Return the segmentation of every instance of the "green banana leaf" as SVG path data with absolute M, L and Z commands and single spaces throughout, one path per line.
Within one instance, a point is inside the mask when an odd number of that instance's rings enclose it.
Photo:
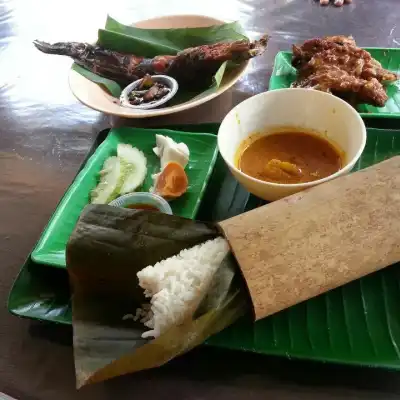
M 72 69 L 95 83 L 99 84 L 102 88 L 109 92 L 113 97 L 119 97 L 122 90 L 120 85 L 114 81 L 97 75 L 90 71 L 75 63 L 72 65 Z
M 195 313 L 181 324 L 170 329 L 156 339 L 142 339 L 141 334 L 147 330 L 140 322 L 124 321 L 122 316 L 133 313 L 144 301 L 143 290 L 138 286 L 137 272 L 145 267 L 172 256 L 183 250 L 221 235 L 212 223 L 204 223 L 159 213 L 132 210 L 102 205 L 90 205 L 85 208 L 67 246 L 67 266 L 73 293 L 72 299 L 74 352 L 77 387 L 109 379 L 113 377 L 159 366 L 200 344 L 235 321 L 249 309 L 249 298 L 235 261 L 232 255 L 227 256 L 215 274 L 209 289 Z
M 187 48 L 207 44 L 211 44 L 223 41 L 232 41 L 236 40 L 247 39 L 240 24 L 237 22 L 229 23 L 207 27 L 197 28 L 153 29 L 145 29 L 124 25 L 108 16 L 104 30 L 99 28 L 98 35 L 98 44 L 108 49 L 150 58 L 160 55 L 174 55 Z M 179 104 L 195 97 L 202 96 L 216 91 L 220 85 L 228 63 L 224 62 L 215 75 L 211 86 L 202 90 L 189 90 L 180 88 L 177 94 L 169 104 L 172 105 Z M 114 97 L 119 97 L 123 88 L 117 83 L 111 80 L 97 75 L 90 71 L 85 69 L 75 63 L 71 68 L 88 79 L 100 85 Z
M 207 27 L 195 28 L 154 29 L 145 29 L 124 25 L 108 16 L 104 30 L 99 30 L 99 44 L 112 50 L 134 54 L 147 57 L 154 57 L 158 55 L 174 55 L 186 48 L 226 41 L 248 39 L 244 34 L 243 27 L 237 22 L 229 23 Z

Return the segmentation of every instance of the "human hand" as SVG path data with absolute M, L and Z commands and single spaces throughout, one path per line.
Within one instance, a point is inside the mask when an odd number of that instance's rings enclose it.
M 332 0 L 333 1 L 332 2 L 335 6 L 340 7 L 344 4 L 347 4 L 352 3 L 352 0 Z M 331 0 L 319 0 L 321 6 L 322 5 L 329 5 L 329 4 L 331 1 Z

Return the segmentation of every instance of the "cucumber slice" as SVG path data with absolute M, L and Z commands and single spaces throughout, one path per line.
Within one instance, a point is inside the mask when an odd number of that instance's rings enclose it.
M 123 167 L 121 161 L 118 157 L 111 157 L 106 160 L 103 166 L 103 169 L 100 173 L 101 178 L 99 183 L 95 189 L 91 193 L 91 203 L 96 204 L 107 204 L 118 196 L 121 187 L 123 183 Z
M 106 160 L 103 165 L 103 167 L 99 174 L 101 175 L 99 176 L 103 176 L 107 174 L 114 168 L 116 163 L 117 163 L 118 159 L 116 156 L 112 156 L 107 159 Z
M 100 181 L 96 188 L 91 193 L 91 203 L 96 204 L 107 204 L 113 200 L 121 194 L 132 192 L 142 185 L 147 173 L 147 159 L 141 151 L 128 144 L 119 144 L 117 147 L 117 156 L 109 157 L 104 163 L 103 168 L 100 172 Z
M 117 149 L 117 154 L 121 161 L 123 166 L 123 183 L 120 192 L 122 194 L 124 194 L 132 192 L 142 185 L 146 177 L 147 171 L 147 159 L 141 151 L 134 147 L 128 144 L 118 144 Z

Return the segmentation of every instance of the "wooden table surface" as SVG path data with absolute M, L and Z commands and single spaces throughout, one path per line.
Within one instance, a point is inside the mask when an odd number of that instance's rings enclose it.
M 289 49 L 291 44 L 316 36 L 336 34 L 352 34 L 360 46 L 400 47 L 400 0 L 354 0 L 352 5 L 338 9 L 332 6 L 322 8 L 312 0 L 251 0 L 151 1 L 35 0 L 0 0 L 0 6 L 0 324 L 0 391 L 21 400 L 130 399 L 134 398 L 187 400 L 214 399 L 222 400 L 295 399 L 396 399 L 400 397 L 400 374 L 393 372 L 309 363 L 206 348 L 200 348 L 160 369 L 128 376 L 76 391 L 70 328 L 44 325 L 10 316 L 6 309 L 7 296 L 15 276 L 83 159 L 97 132 L 106 127 L 125 124 L 146 126 L 173 123 L 217 122 L 237 103 L 252 95 L 267 90 L 275 53 Z M 163 14 L 206 14 L 219 18 L 240 20 L 252 38 L 266 32 L 272 36 L 266 54 L 252 62 L 247 74 L 234 88 L 217 99 L 194 110 L 168 117 L 146 121 L 129 121 L 109 118 L 80 104 L 69 91 L 67 78 L 71 60 L 40 54 L 31 44 L 34 39 L 53 41 L 90 41 L 104 23 L 107 13 L 127 23 Z

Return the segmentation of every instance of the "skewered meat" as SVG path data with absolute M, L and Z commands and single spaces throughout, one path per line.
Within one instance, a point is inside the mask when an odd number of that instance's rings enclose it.
M 383 68 L 379 62 L 373 58 L 367 51 L 357 47 L 353 38 L 342 36 L 333 36 L 329 37 L 307 40 L 302 46 L 293 46 L 293 53 L 292 64 L 298 71 L 297 81 L 293 85 L 293 87 L 313 88 L 322 91 L 331 92 L 354 102 L 371 104 L 377 106 L 384 106 L 388 98 L 383 83 L 391 82 L 397 80 L 397 75 Z
M 242 62 L 265 52 L 268 40 L 268 36 L 264 36 L 259 40 L 252 42 L 245 40 L 218 43 L 211 45 L 205 45 L 186 49 L 180 52 L 176 56 L 166 55 L 157 56 L 152 59 L 117 52 L 103 48 L 99 46 L 85 43 L 65 42 L 50 44 L 35 40 L 34 44 L 39 50 L 45 53 L 69 56 L 78 64 L 99 75 L 116 81 L 122 85 L 126 85 L 149 74 L 164 74 L 174 77 L 180 84 L 201 85 L 209 81 L 224 61 Z

